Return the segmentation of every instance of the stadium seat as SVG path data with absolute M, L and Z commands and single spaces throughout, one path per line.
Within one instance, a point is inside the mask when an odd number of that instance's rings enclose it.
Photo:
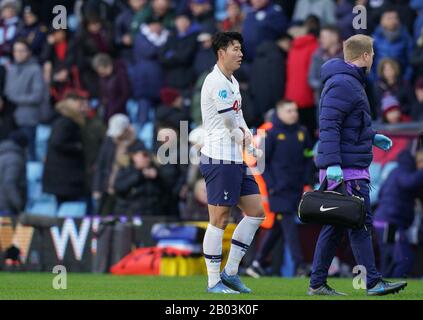
M 47 152 L 48 140 L 50 136 L 51 132 L 51 127 L 47 125 L 38 125 L 36 129 L 35 145 L 36 153 L 36 157 L 38 161 L 42 161 L 45 159 Z
M 27 162 L 26 167 L 27 187 L 27 191 L 28 201 L 30 202 L 35 200 L 39 198 L 42 194 L 42 185 L 41 183 L 43 171 L 43 163 L 41 162 Z
M 152 150 L 154 138 L 154 126 L 152 122 L 146 122 L 143 127 L 138 131 L 137 136 L 144 144 L 148 150 Z
M 87 205 L 85 202 L 81 201 L 71 201 L 67 202 L 63 202 L 60 207 L 58 211 L 57 216 L 60 218 L 81 218 L 85 216 L 86 215 Z
M 43 194 L 43 198 L 37 199 L 30 203 L 29 202 L 25 211 L 27 214 L 34 215 L 40 215 L 50 217 L 56 217 L 57 209 L 57 203 L 55 197 L 52 195 Z
M 131 123 L 136 123 L 138 119 L 138 103 L 134 100 L 131 99 L 127 101 L 126 106 L 126 111 Z

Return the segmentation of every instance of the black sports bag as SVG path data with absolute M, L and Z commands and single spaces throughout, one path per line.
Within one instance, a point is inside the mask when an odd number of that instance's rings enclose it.
M 361 229 L 364 225 L 366 213 L 363 199 L 354 195 L 351 196 L 347 194 L 346 189 L 345 182 L 343 182 L 333 191 L 326 191 L 328 183 L 326 177 L 318 190 L 304 193 L 298 207 L 298 216 L 301 221 L 305 223 L 314 223 L 328 225 L 340 226 L 353 229 Z

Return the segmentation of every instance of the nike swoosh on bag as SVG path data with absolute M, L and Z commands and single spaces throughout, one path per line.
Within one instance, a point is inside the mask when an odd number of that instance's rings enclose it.
M 336 207 L 324 208 L 323 204 L 320 208 L 320 211 L 323 212 L 329 211 L 332 210 L 339 208 L 340 207 Z

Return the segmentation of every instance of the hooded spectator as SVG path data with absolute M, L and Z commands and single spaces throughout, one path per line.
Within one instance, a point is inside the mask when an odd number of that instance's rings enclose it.
M 31 55 L 31 49 L 25 40 L 19 40 L 14 43 L 13 48 L 14 64 L 10 65 L 7 71 L 5 87 L 5 95 L 7 99 L 16 105 L 16 109 L 14 115 L 16 123 L 19 129 L 26 134 L 29 141 L 29 153 L 30 159 L 35 159 L 35 129 L 40 120 L 41 110 L 41 106 L 44 101 L 48 89 L 43 80 L 42 70 L 36 61 Z
M 131 125 L 127 116 L 123 114 L 115 114 L 110 118 L 108 128 L 106 133 L 106 137 L 103 142 L 96 162 L 94 174 L 92 190 L 94 199 L 100 201 L 99 206 L 99 213 L 103 215 L 108 215 L 114 212 L 116 197 L 114 187 L 117 173 L 122 166 L 127 166 L 129 163 L 128 149 L 136 140 L 135 132 Z
M 273 4 L 271 0 L 252 0 L 251 3 L 252 9 L 247 14 L 242 29 L 242 34 L 244 41 L 243 45 L 244 53 L 244 60 L 251 63 L 255 57 L 256 49 L 260 44 L 266 41 L 275 41 L 285 32 L 288 26 L 288 21 L 282 9 L 279 5 Z
M 130 158 L 130 165 L 120 168 L 115 181 L 114 188 L 117 196 L 116 205 L 114 212 L 116 214 L 126 215 L 157 216 L 164 215 L 163 208 L 163 201 L 161 183 L 157 169 L 152 162 L 151 155 L 147 150 L 142 142 L 138 141 L 131 146 L 128 150 Z
M 164 69 L 166 85 L 183 91 L 189 89 L 193 84 L 195 80 L 194 70 L 192 65 L 197 49 L 197 37 L 200 30 L 199 25 L 192 22 L 188 14 L 183 13 L 175 16 L 175 32 L 172 33 L 165 44 L 160 53 L 160 61 Z
M 109 55 L 101 53 L 95 56 L 93 60 L 93 67 L 100 79 L 99 88 L 99 98 L 104 108 L 103 112 L 105 124 L 115 114 L 122 113 L 126 113 L 126 103 L 130 96 L 130 85 L 125 65 L 119 60 L 113 61 Z
M 413 121 L 417 121 L 422 122 L 423 120 L 423 77 L 421 77 L 417 79 L 414 92 L 415 92 L 415 98 L 412 104 L 411 109 L 411 117 Z
M 409 106 L 411 93 L 407 82 L 401 78 L 401 68 L 398 62 L 394 59 L 386 58 L 380 60 L 378 67 L 377 65 L 378 81 L 374 85 L 374 98 L 376 102 L 376 108 L 375 112 L 378 118 L 381 118 L 382 114 L 382 99 L 387 95 L 393 95 L 398 99 L 402 107 L 401 112 L 409 115 Z
M 407 230 L 413 222 L 415 213 L 415 200 L 423 188 L 423 150 L 418 151 L 415 159 L 407 149 L 398 155 L 398 165 L 390 174 L 384 183 L 379 193 L 379 205 L 375 213 L 375 219 L 374 224 L 381 253 L 381 271 L 384 277 L 401 278 L 406 277 L 411 271 L 413 266 L 415 255 L 415 250 L 408 237 Z
M 17 131 L 11 133 L 7 139 L 0 142 L 0 212 L 4 215 L 18 215 L 24 210 L 26 202 L 26 164 L 25 149 L 27 142 L 27 137 L 17 130 Z
M 19 14 L 21 6 L 21 2 L 17 0 L 2 0 L 0 3 L 0 32 L 3 36 L 0 39 L 0 54 L 1 60 L 4 60 L 4 62 L 9 62 L 12 54 L 12 49 L 14 41 L 16 40 L 18 35 L 18 31 L 21 25 Z
M 34 1 L 34 3 L 30 2 L 24 6 L 23 11 L 23 24 L 18 31 L 18 38 L 23 38 L 27 41 L 31 48 L 33 55 L 40 59 L 41 52 L 46 42 L 48 28 L 39 21 L 39 8 Z
M 188 121 L 188 116 L 184 108 L 183 102 L 183 98 L 181 94 L 177 89 L 171 88 L 163 88 L 161 91 L 161 100 L 162 104 L 157 108 L 156 117 L 156 122 L 158 127 L 169 127 L 179 129 L 181 121 Z
M 406 80 L 411 80 L 412 74 L 412 70 L 409 64 L 409 58 L 413 49 L 413 41 L 407 30 L 401 23 L 398 12 L 392 8 L 388 8 L 383 13 L 380 20 L 380 24 L 376 29 L 372 36 L 374 40 L 374 50 L 375 54 L 374 59 L 374 63 L 376 66 L 379 64 L 380 60 L 386 57 L 395 59 L 400 63 L 401 69 L 403 72 L 403 78 Z M 371 74 L 374 80 L 376 77 L 376 71 L 374 67 Z

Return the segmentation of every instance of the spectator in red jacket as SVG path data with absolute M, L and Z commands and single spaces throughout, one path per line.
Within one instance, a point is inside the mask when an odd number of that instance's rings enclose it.
M 318 40 L 309 28 L 307 34 L 294 38 L 291 48 L 288 53 L 287 62 L 286 85 L 285 98 L 294 102 L 298 105 L 301 122 L 305 125 L 311 134 L 314 134 L 316 127 L 316 118 L 313 91 L 308 82 L 308 75 L 312 60 L 312 56 L 318 47 Z

